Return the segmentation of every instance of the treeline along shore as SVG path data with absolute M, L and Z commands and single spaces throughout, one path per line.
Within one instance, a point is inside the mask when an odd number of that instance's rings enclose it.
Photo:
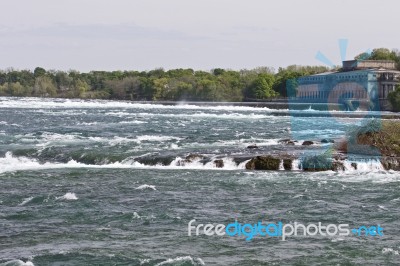
M 92 71 L 88 73 L 82 73 L 73 70 L 67 71 L 46 70 L 40 67 L 35 68 L 34 71 L 9 69 L 0 72 L 0 96 L 26 96 L 71 98 L 108 99 L 144 101 L 218 101 L 239 102 L 248 100 L 252 101 L 281 98 L 286 96 L 286 80 L 294 79 L 302 76 L 325 72 L 328 68 L 319 66 L 290 66 L 286 68 L 281 68 L 276 72 L 273 68 L 261 67 L 250 70 L 244 70 L 236 71 L 217 68 L 210 71 L 196 71 L 192 69 L 175 69 L 166 71 L 162 68 L 149 71 Z
M 260 67 L 249 70 L 245 69 L 236 71 L 227 69 L 216 68 L 210 71 L 196 71 L 192 69 L 179 69 L 165 70 L 161 68 L 148 71 L 94 71 L 83 73 L 73 70 L 68 71 L 48 70 L 37 66 L 34 70 L 18 70 L 10 68 L 0 71 L 0 96 L 39 97 L 128 100 L 137 101 L 187 101 L 230 102 L 279 100 L 287 97 L 286 85 L 288 81 L 304 76 L 326 72 L 332 69 L 322 66 L 305 66 L 293 65 L 285 68 L 274 69 L 269 67 Z M 383 48 L 373 49 L 372 54 L 361 54 L 355 57 L 361 60 L 368 58 L 370 60 L 391 60 L 396 62 L 400 71 L 400 52 Z M 400 111 L 400 85 L 397 89 L 389 98 L 395 110 Z

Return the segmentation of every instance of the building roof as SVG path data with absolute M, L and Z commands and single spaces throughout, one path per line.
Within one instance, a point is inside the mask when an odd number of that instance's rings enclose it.
M 392 60 L 350 60 L 348 61 L 343 61 L 343 71 L 347 71 L 358 70 L 362 69 L 363 70 L 379 68 L 383 68 L 392 70 L 396 70 L 396 62 Z
M 330 71 L 312 75 L 306 76 L 303 77 L 315 77 L 329 75 L 340 74 L 347 75 L 356 74 L 373 72 L 378 73 L 388 72 L 393 73 L 400 74 L 400 71 L 396 70 L 380 68 L 376 68 L 372 69 L 357 70 L 349 71 Z

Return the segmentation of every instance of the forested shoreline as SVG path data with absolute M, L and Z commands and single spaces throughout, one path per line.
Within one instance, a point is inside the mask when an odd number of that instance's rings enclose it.
M 260 67 L 253 69 L 233 70 L 217 68 L 210 71 L 187 69 L 179 69 L 165 70 L 161 68 L 148 71 L 94 71 L 83 73 L 73 70 L 68 71 L 48 70 L 37 66 L 34 70 L 18 70 L 11 68 L 4 70 L 0 70 L 0 96 L 41 97 L 129 100 L 140 101 L 237 101 L 254 101 L 287 97 L 286 85 L 287 81 L 301 77 L 325 72 L 333 69 L 322 66 L 305 66 L 293 65 L 285 68 L 274 69 L 269 67 Z M 396 50 L 391 50 L 384 48 L 373 49 L 371 54 L 361 54 L 355 57 L 360 60 L 368 59 L 373 60 L 395 60 L 400 70 L 400 53 Z M 391 100 L 396 106 L 400 106 L 400 87 L 395 94 L 391 95 Z
M 173 101 L 187 100 L 194 101 L 238 101 L 272 99 L 286 96 L 286 80 L 324 72 L 329 69 L 321 66 L 298 66 L 294 65 L 286 68 L 280 68 L 276 73 L 273 68 L 264 67 L 248 70 L 235 71 L 217 68 L 210 71 L 196 71 L 192 69 L 175 69 L 166 71 L 161 68 L 149 71 L 92 71 L 88 73 L 82 73 L 73 70 L 69 71 L 46 70 L 40 67 L 35 68 L 33 72 L 29 70 L 22 70 L 8 69 L 0 72 L 0 96 L 45 97 L 104 99 L 160 101 L 162 100 Z

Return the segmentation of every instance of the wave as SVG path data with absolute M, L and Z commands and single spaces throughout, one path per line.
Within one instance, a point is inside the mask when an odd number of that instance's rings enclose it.
M 29 109 L 40 108 L 44 109 L 59 108 L 73 108 L 77 109 L 92 108 L 107 109 L 116 108 L 139 109 L 176 109 L 199 110 L 221 110 L 232 111 L 236 110 L 241 111 L 288 111 L 288 109 L 272 109 L 265 107 L 238 106 L 221 104 L 216 106 L 212 105 L 203 106 L 193 103 L 187 104 L 183 103 L 174 105 L 167 105 L 156 103 L 145 103 L 122 101 L 96 100 L 67 99 L 47 98 L 22 98 L 0 97 L 0 108 L 8 108 Z
M 133 142 L 139 144 L 145 142 L 156 142 L 177 141 L 182 140 L 182 138 L 173 136 L 155 135 L 139 135 L 135 137 L 123 137 L 115 136 L 111 138 L 101 137 L 97 136 L 85 137 L 78 133 L 61 134 L 57 133 L 44 132 L 39 136 L 32 134 L 19 135 L 15 135 L 15 137 L 19 142 L 26 143 L 30 143 L 34 144 L 38 147 L 46 147 L 50 145 L 61 144 L 79 144 L 89 142 L 98 142 L 107 144 L 112 146 L 120 144 L 129 143 Z
M 25 262 L 21 260 L 12 260 L 7 262 L 1 263 L 0 262 L 0 266 L 34 266 L 34 265 L 31 261 L 27 261 Z
M 290 131 L 293 133 L 291 134 L 308 135 L 315 135 L 320 134 L 318 135 L 331 134 L 344 134 L 345 132 L 346 131 L 335 129 L 309 129 L 305 130 L 300 130 L 298 131 L 294 130 Z
M 18 206 L 23 206 L 28 203 L 32 201 L 34 198 L 35 197 L 27 197 L 29 198 L 25 198 Z
M 188 263 L 190 263 L 190 265 L 205 265 L 204 261 L 200 258 L 193 258 L 190 256 L 182 256 L 184 257 L 179 257 L 172 259 L 171 258 L 164 261 L 156 264 L 155 266 L 172 265 L 176 265 L 178 262 L 180 266 L 183 262 L 185 266 Z
M 138 190 L 144 190 L 148 189 L 152 190 L 156 190 L 156 187 L 154 185 L 150 185 L 144 184 L 145 185 L 141 185 L 135 189 Z
M 238 170 L 246 170 L 246 163 L 251 159 L 243 158 L 223 157 L 216 155 L 206 157 L 201 155 L 190 155 L 185 158 L 179 157 L 167 156 L 155 157 L 152 155 L 137 157 L 131 157 L 110 163 L 105 161 L 101 164 L 97 164 L 89 162 L 84 163 L 71 160 L 65 163 L 61 162 L 52 162 L 40 163 L 36 158 L 19 157 L 15 157 L 11 152 L 7 152 L 3 158 L 0 158 L 0 173 L 20 171 L 50 169 L 88 168 L 127 169 L 153 169 L 176 170 L 181 169 L 204 170 L 227 170 L 231 171 Z M 398 172 L 385 170 L 380 161 L 376 159 L 369 159 L 357 161 L 347 160 L 343 161 L 344 170 L 340 170 L 337 172 L 330 171 L 338 175 L 354 175 L 355 172 L 359 174 L 354 176 L 354 180 L 365 178 L 370 179 L 369 173 L 382 173 L 389 174 L 388 179 L 395 179 Z M 303 171 L 301 160 L 297 159 L 292 161 L 291 171 Z M 77 196 L 72 193 L 66 193 L 63 199 L 72 199 Z M 153 189 L 153 186 L 144 184 L 136 189 Z M 31 199 L 27 197 L 21 205 L 27 204 Z M 284 170 L 282 159 L 279 170 Z
M 56 197 L 56 200 L 78 200 L 78 198 L 75 193 L 68 192 L 68 193 L 65 194 L 65 195 L 58 197 Z
M 213 160 L 205 164 L 198 159 L 194 160 L 190 162 L 183 158 L 177 157 L 169 164 L 165 165 L 160 162 L 155 164 L 144 164 L 137 161 L 133 158 L 129 158 L 122 161 L 113 163 L 96 165 L 94 164 L 90 164 L 80 163 L 74 160 L 71 160 L 66 163 L 48 162 L 42 164 L 37 160 L 33 158 L 21 157 L 14 157 L 11 152 L 7 152 L 3 158 L 0 158 L 0 173 L 31 170 L 55 169 L 86 168 L 104 168 L 115 169 L 119 168 L 126 169 L 172 169 L 170 170 L 185 169 L 210 170 L 234 170 L 245 169 L 245 162 L 241 163 L 237 165 L 232 158 L 222 158 L 223 162 L 224 162 L 223 167 L 217 167 Z
M 117 122 L 120 124 L 144 124 L 148 122 L 142 121 L 134 120 L 132 121 L 125 121 Z
M 355 161 L 351 160 L 345 160 L 344 163 L 345 171 L 350 172 L 360 172 L 385 171 L 385 170 L 382 164 L 379 160 L 375 159 L 371 159 L 367 160 L 359 160 Z M 358 165 L 357 166 L 355 170 L 354 164 Z
M 207 113 L 203 112 L 189 113 L 171 114 L 159 113 L 143 113 L 117 112 L 108 112 L 104 115 L 114 116 L 121 117 L 119 118 L 126 117 L 157 117 L 180 118 L 184 117 L 187 118 L 203 118 L 226 119 L 263 119 L 268 118 L 273 119 L 277 119 L 277 117 L 272 115 L 267 115 L 251 113 L 242 113 L 244 114 L 238 113 Z

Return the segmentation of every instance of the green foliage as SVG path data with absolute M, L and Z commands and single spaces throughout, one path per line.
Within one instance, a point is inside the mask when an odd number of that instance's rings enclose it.
M 368 147 L 372 146 L 378 148 L 380 155 L 394 157 L 400 157 L 400 123 L 395 120 L 385 120 L 381 121 L 374 121 L 370 123 L 366 123 L 363 127 L 364 129 L 357 131 L 357 143 L 364 146 Z
M 45 69 L 40 67 L 36 67 L 34 70 L 34 76 L 35 78 L 43 76 L 46 74 L 46 70 Z
M 386 48 L 377 48 L 373 50 L 371 54 L 365 53 L 360 54 L 355 57 L 356 60 L 392 60 L 396 62 L 397 66 L 397 67 L 400 71 L 400 53 L 397 49 L 390 50 Z
M 0 96 L 27 96 L 50 97 L 114 99 L 129 100 L 155 100 L 160 101 L 164 100 L 177 101 L 229 101 L 262 100 L 286 96 L 286 85 L 288 80 L 310 74 L 324 72 L 328 69 L 323 67 L 303 66 L 290 66 L 285 69 L 281 68 L 276 74 L 273 68 L 265 67 L 260 67 L 248 70 L 246 69 L 238 71 L 216 68 L 211 71 L 195 71 L 191 69 L 174 69 L 166 71 L 160 68 L 145 72 L 131 71 L 94 71 L 87 73 L 83 73 L 73 70 L 67 72 L 63 71 L 48 70 L 38 67 L 33 71 L 8 69 L 0 72 Z
M 50 97 L 56 96 L 57 92 L 56 93 L 56 88 L 53 82 L 49 77 L 45 76 L 40 76 L 35 79 L 34 89 L 33 87 L 33 92 L 35 96 L 45 97 L 52 96 Z
M 400 110 L 400 85 L 397 85 L 395 91 L 389 93 L 388 98 L 394 110 L 399 112 Z
M 273 90 L 273 86 L 275 81 L 275 77 L 271 74 L 259 74 L 257 77 L 250 85 L 247 89 L 245 95 L 249 98 L 262 99 L 266 99 L 270 98 L 277 97 L 279 94 Z

